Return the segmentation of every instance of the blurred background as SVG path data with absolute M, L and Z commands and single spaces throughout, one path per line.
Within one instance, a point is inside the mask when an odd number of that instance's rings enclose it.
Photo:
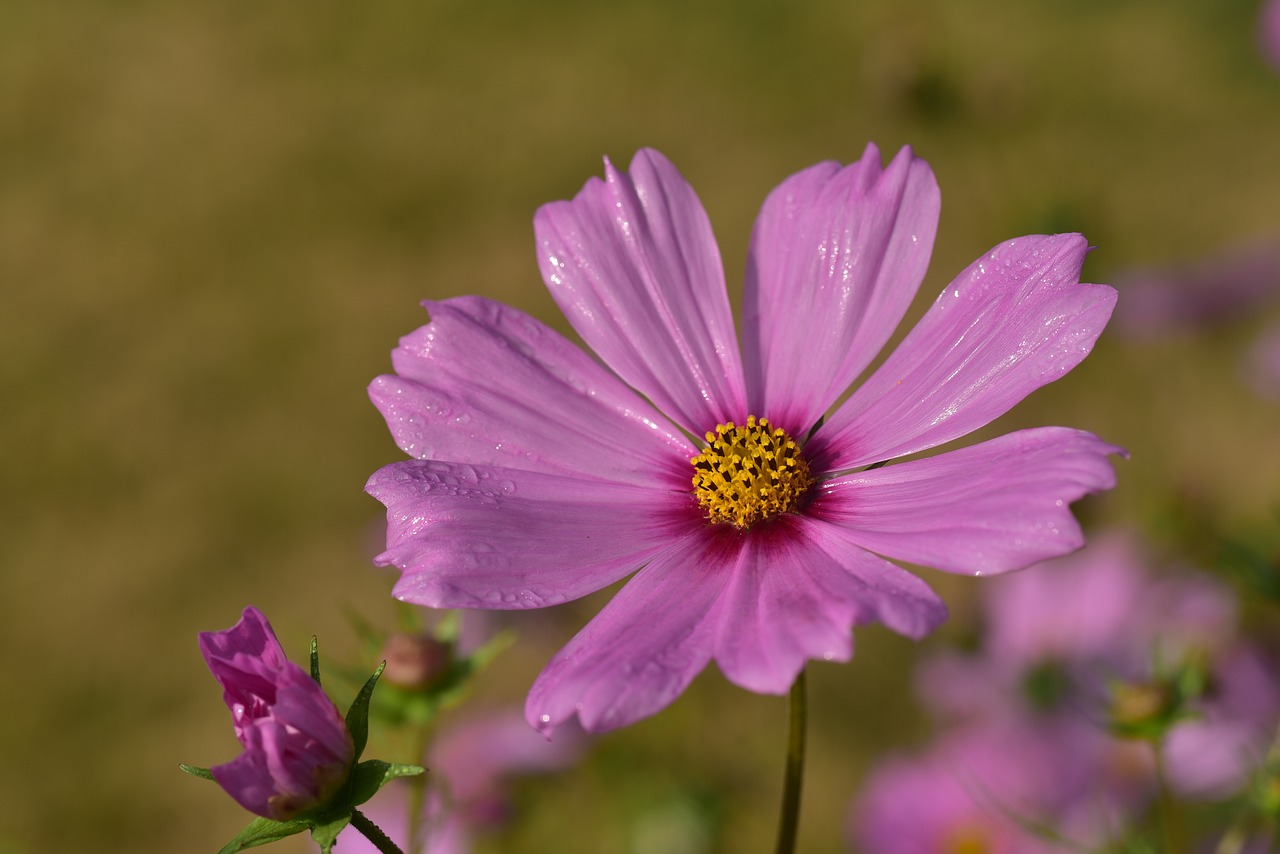
M 176 763 L 220 764 L 238 753 L 224 706 L 196 648 L 195 632 L 229 627 L 250 602 L 265 611 L 296 661 L 315 632 L 325 662 L 364 666 L 349 612 L 389 626 L 391 574 L 370 564 L 381 543 L 381 507 L 361 491 L 368 474 L 401 456 L 364 392 L 399 337 L 427 320 L 417 301 L 470 293 L 502 299 L 567 332 L 535 269 L 531 217 L 538 204 L 572 196 L 608 154 L 621 164 L 645 144 L 667 153 L 697 189 L 716 229 L 736 304 L 749 230 L 761 200 L 784 177 L 821 159 L 853 160 L 874 140 L 887 156 L 908 143 L 934 167 L 944 198 L 936 251 L 913 317 L 969 262 L 999 241 L 1030 232 L 1083 231 L 1094 246 L 1084 277 L 1121 286 L 1121 314 L 1082 367 L 1032 397 L 989 432 L 1049 423 L 1086 428 L 1130 449 L 1117 490 L 1077 506 L 1089 527 L 1131 526 L 1169 553 L 1194 555 L 1200 529 L 1248 539 L 1273 530 L 1280 485 L 1280 370 L 1263 346 L 1280 320 L 1280 76 L 1260 51 L 1256 0 L 1120 0 L 924 2 L 484 3 L 6 2 L 0 5 L 0 596 L 4 724 L 0 728 L 0 852 L 216 850 L 248 817 L 213 785 L 180 774 Z M 711 668 L 664 714 L 596 740 L 575 770 L 517 785 L 518 820 L 481 842 L 481 851 L 759 851 L 773 838 L 785 740 L 785 700 L 736 690 Z M 911 664 L 921 649 L 958 640 L 981 581 L 923 573 L 953 607 L 953 624 L 919 646 L 876 628 L 860 630 L 854 663 L 810 667 L 812 730 L 800 850 L 843 851 L 846 807 L 868 765 L 886 749 L 919 740 L 926 717 L 911 695 Z M 518 706 L 540 667 L 599 607 L 599 597 L 546 612 L 502 617 L 523 638 L 479 678 L 471 708 Z M 1227 271 L 1253 283 L 1238 299 Z M 327 682 L 344 707 L 355 689 Z M 314 850 L 300 836 L 276 851 Z

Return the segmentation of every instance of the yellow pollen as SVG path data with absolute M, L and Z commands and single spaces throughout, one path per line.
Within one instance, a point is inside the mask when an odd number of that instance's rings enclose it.
M 745 426 L 736 426 L 733 422 L 717 425 L 715 432 L 706 433 L 707 446 L 701 454 L 691 459 L 695 470 L 692 482 L 698 502 L 712 523 L 730 523 L 742 529 L 780 514 L 794 511 L 815 481 L 796 442 L 782 429 L 771 429 L 767 419 L 750 416 Z

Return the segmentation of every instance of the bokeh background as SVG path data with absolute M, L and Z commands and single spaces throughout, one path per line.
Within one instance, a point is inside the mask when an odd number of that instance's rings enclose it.
M 0 7 L 0 635 L 4 709 L 0 731 L 0 852 L 213 851 L 248 818 L 214 786 L 180 774 L 175 763 L 218 764 L 238 752 L 216 687 L 197 652 L 195 631 L 229 627 L 248 602 L 264 609 L 295 659 L 315 632 L 328 662 L 364 664 L 348 613 L 391 624 L 390 574 L 370 566 L 380 538 L 380 506 L 361 491 L 371 471 L 401 457 L 363 391 L 399 337 L 427 320 L 417 301 L 471 292 L 505 300 L 566 331 L 534 265 L 531 216 L 540 203 L 573 195 L 607 153 L 623 164 L 640 145 L 660 147 L 696 186 L 717 231 L 734 300 L 757 205 L 782 177 L 821 159 L 854 160 L 871 139 L 888 155 L 906 143 L 931 162 L 944 194 L 937 249 L 913 316 L 968 262 L 1001 240 L 1029 232 L 1083 231 L 1095 246 L 1085 278 L 1119 282 L 1137 268 L 1166 268 L 1280 240 L 1280 77 L 1258 51 L 1254 0 L 1084 0 L 765 3 L 389 2 L 379 4 L 4 0 Z M 1115 492 L 1078 505 L 1091 528 L 1130 525 L 1170 553 L 1192 548 L 1199 526 L 1248 538 L 1273 527 L 1280 482 L 1280 409 L 1241 374 L 1250 343 L 1280 316 L 1265 298 L 1209 327 L 1190 325 L 1137 338 L 1113 327 L 1083 366 L 996 425 L 1064 424 L 1089 429 L 1130 449 Z M 519 818 L 482 851 L 765 851 L 773 837 L 784 745 L 785 700 L 735 690 L 712 668 L 666 713 L 595 741 L 589 759 L 571 772 L 518 785 Z M 920 738 L 926 719 L 909 688 L 918 645 L 869 627 L 853 664 L 811 666 L 811 745 L 800 849 L 843 851 L 846 806 L 870 761 Z M 519 704 L 538 669 L 599 605 L 599 599 L 501 620 L 522 636 L 477 683 L 474 708 Z M 956 642 L 982 581 L 926 573 L 956 614 L 951 626 L 919 647 Z M 313 850 L 298 838 L 277 851 Z

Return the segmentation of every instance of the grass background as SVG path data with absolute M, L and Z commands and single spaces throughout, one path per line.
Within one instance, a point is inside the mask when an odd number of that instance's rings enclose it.
M 472 292 L 505 300 L 566 330 L 536 273 L 530 219 L 539 203 L 572 196 L 607 154 L 624 163 L 641 144 L 661 148 L 696 186 L 716 228 L 735 301 L 751 222 L 765 193 L 785 176 L 820 159 L 854 160 L 871 139 L 887 154 L 908 143 L 935 168 L 944 201 L 935 256 L 914 314 L 974 257 L 1003 239 L 1030 232 L 1082 230 L 1095 246 L 1085 278 L 1103 282 L 1132 266 L 1179 262 L 1280 233 L 1280 80 L 1257 55 L 1252 0 L 1066 0 L 944 2 L 466 3 L 0 2 L 0 516 L 0 672 L 7 701 L 0 733 L 0 852 L 216 850 L 246 819 L 218 790 L 177 772 L 177 761 L 216 765 L 237 753 L 224 708 L 196 650 L 195 631 L 228 627 L 247 602 L 262 607 L 297 660 L 314 632 L 330 662 L 359 659 L 347 609 L 390 623 L 389 576 L 369 565 L 380 535 L 380 507 L 360 490 L 374 468 L 401 457 L 363 391 L 399 337 L 426 320 L 417 300 Z M 1136 344 L 1105 334 L 1090 361 L 996 425 L 1065 424 L 1090 429 L 1132 450 L 1116 492 L 1081 506 L 1091 526 L 1134 525 L 1171 551 L 1187 539 L 1187 511 L 1225 531 L 1256 530 L 1278 498 L 1280 407 L 1252 397 L 1236 370 L 1247 339 L 1277 317 L 1274 307 L 1224 327 Z M 772 839 L 781 774 L 785 701 L 733 689 L 712 669 L 664 714 L 598 740 L 589 762 L 566 775 L 517 787 L 522 821 L 483 844 L 491 851 L 759 851 Z M 844 811 L 865 767 L 886 749 L 919 740 L 926 724 L 909 691 L 914 645 L 875 628 L 860 631 L 854 663 L 811 667 L 811 757 L 800 849 L 842 851 Z M 504 620 L 524 634 L 478 684 L 478 706 L 519 703 L 538 669 L 599 605 L 599 599 Z M 926 573 L 955 610 L 955 624 L 923 647 L 955 639 L 981 582 Z

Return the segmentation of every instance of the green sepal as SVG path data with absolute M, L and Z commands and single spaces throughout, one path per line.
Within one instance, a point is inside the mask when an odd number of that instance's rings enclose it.
M 204 779 L 211 780 L 215 779 L 211 773 L 210 769 L 197 766 L 190 765 L 183 763 L 179 763 L 179 769 L 191 775 Z
M 363 804 L 372 798 L 377 791 L 388 783 L 397 778 L 415 776 L 425 773 L 426 769 L 421 766 L 392 763 L 376 760 L 368 760 L 359 763 L 353 770 L 349 793 L 349 804 L 353 808 Z
M 339 834 L 347 827 L 351 819 L 351 810 L 348 809 L 343 813 L 327 821 L 316 821 L 311 829 L 312 839 L 320 848 L 323 854 L 330 854 Z
M 295 819 L 285 822 L 281 822 L 262 817 L 255 819 L 230 841 L 219 850 L 218 854 L 234 854 L 245 849 L 271 843 L 311 829 L 313 823 L 302 819 Z
M 318 652 L 318 641 L 317 636 L 313 635 L 311 639 L 309 657 L 311 678 L 315 681 L 317 685 L 321 685 L 321 679 Z
M 384 660 L 365 683 L 346 714 L 346 724 L 354 745 L 354 759 L 358 761 L 367 743 L 368 729 L 369 707 L 374 688 L 386 665 Z

